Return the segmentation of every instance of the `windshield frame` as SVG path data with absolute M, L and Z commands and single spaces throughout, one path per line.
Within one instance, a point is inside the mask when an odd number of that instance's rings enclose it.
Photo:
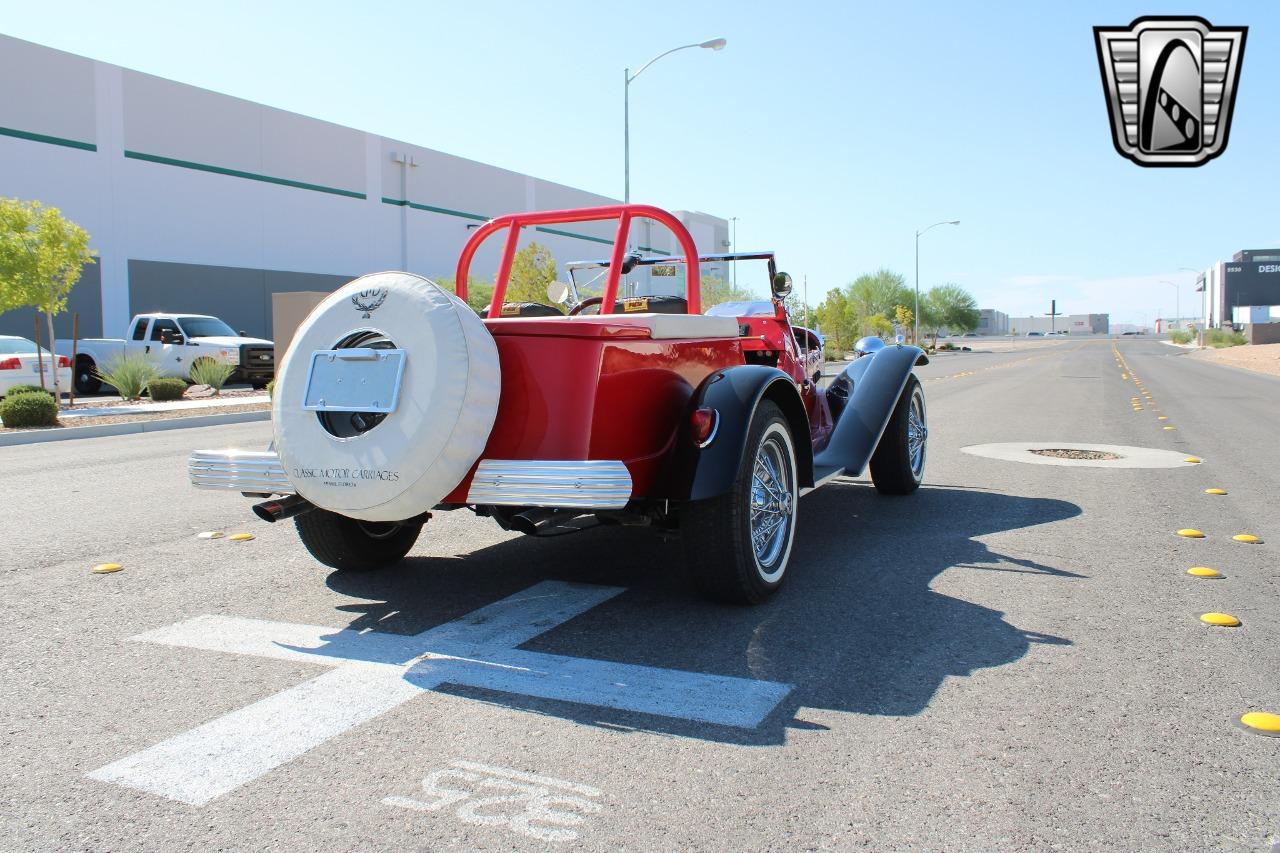
M 769 281 L 773 279 L 777 272 L 775 251 L 763 251 L 731 253 L 699 254 L 697 260 L 700 266 L 707 263 L 761 260 L 767 260 Z M 582 301 L 575 272 L 599 269 L 607 273 L 610 266 L 610 260 L 584 260 L 566 263 L 565 269 L 568 273 L 568 285 L 570 289 L 570 303 L 576 303 Z M 658 255 L 650 257 L 642 257 L 634 261 L 632 268 L 644 266 L 686 264 L 685 256 Z M 598 275 L 581 283 L 585 287 L 600 279 Z

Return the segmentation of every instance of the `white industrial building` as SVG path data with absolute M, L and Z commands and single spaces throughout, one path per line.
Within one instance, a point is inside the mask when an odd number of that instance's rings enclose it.
M 164 310 L 215 314 L 250 334 L 270 336 L 273 292 L 331 290 L 364 272 L 393 269 L 452 276 L 458 253 L 474 225 L 500 213 L 609 204 L 616 200 L 540 179 L 0 35 L 0 181 L 0 196 L 41 200 L 88 229 L 100 262 L 87 268 L 58 324 L 58 336 L 69 336 L 71 311 L 80 313 L 81 336 L 120 335 L 133 312 Z M 528 229 L 522 239 L 546 244 L 559 262 L 608 256 L 616 222 Z M 726 220 L 704 214 L 678 212 L 702 252 L 721 252 L 729 246 Z M 644 250 L 665 253 L 676 244 L 665 228 L 643 222 L 631 237 Z M 0 333 L 32 334 L 31 310 L 0 314 Z M 497 266 L 498 241 L 491 240 L 476 258 L 475 273 L 489 278 Z
M 1053 331 L 1065 331 L 1071 334 L 1108 334 L 1110 330 L 1109 314 L 1065 314 L 1055 317 L 1046 316 L 1014 317 L 1008 318 L 1009 334 L 1024 335 L 1031 332 L 1049 333 Z

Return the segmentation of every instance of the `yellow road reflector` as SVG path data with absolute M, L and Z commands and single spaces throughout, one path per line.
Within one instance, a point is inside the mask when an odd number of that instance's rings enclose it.
M 1163 421 L 1168 419 L 1168 417 L 1162 415 L 1157 417 L 1158 420 Z
M 102 563 L 94 566 L 91 570 L 92 573 L 104 574 L 117 572 L 123 570 L 123 565 L 116 563 Z
M 1208 488 L 1204 490 L 1204 494 L 1215 495 L 1226 495 L 1228 491 L 1218 488 Z
M 205 539 L 216 539 L 223 538 L 226 534 L 221 531 L 205 531 L 198 534 L 198 538 Z
M 1122 373 L 1122 379 L 1128 380 L 1128 375 L 1123 373 Z
M 1262 540 L 1257 536 L 1249 534 L 1237 534 L 1232 537 L 1234 541 L 1253 544 L 1261 544 Z
M 1200 620 L 1206 624 L 1223 627 L 1239 627 L 1242 623 L 1238 618 L 1229 614 L 1217 612 L 1211 612 L 1200 615 Z
M 1177 429 L 1173 426 L 1167 425 L 1162 428 L 1165 431 L 1171 431 Z
M 253 540 L 255 536 L 249 533 L 237 533 L 226 537 L 231 541 L 246 541 Z
M 1202 461 L 1199 457 L 1189 456 L 1184 459 L 1184 462 L 1191 463 L 1201 463 Z
M 1256 733 L 1271 736 L 1280 736 L 1280 714 L 1265 712 L 1251 712 L 1243 714 L 1240 718 L 1241 725 Z
M 1207 567 L 1193 567 L 1188 569 L 1186 573 L 1195 577 L 1210 578 L 1219 578 L 1223 577 L 1221 573 L 1214 569 Z
M 1185 528 L 1187 529 L 1180 529 L 1177 531 L 1177 535 L 1188 538 L 1205 538 L 1205 534 L 1201 531 L 1196 529 Z

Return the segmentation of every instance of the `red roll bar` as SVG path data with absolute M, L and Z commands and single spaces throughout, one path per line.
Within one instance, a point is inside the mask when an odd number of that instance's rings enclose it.
M 679 241 L 687 273 L 686 294 L 689 314 L 700 314 L 700 279 L 697 249 L 686 227 L 670 213 L 654 206 L 638 204 L 621 204 L 607 206 L 509 214 L 497 217 L 476 228 L 463 249 L 456 268 L 455 293 L 465 301 L 467 297 L 467 281 L 471 262 L 480 245 L 491 235 L 503 229 L 509 230 L 501 258 L 488 314 L 489 318 L 500 316 L 513 260 L 517 249 L 521 228 L 531 226 L 619 219 L 613 246 L 600 313 L 612 314 L 615 304 L 631 220 L 641 218 L 656 221 L 669 228 Z

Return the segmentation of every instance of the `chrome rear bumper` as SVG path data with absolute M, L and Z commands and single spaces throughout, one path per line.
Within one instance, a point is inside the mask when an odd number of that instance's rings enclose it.
M 296 493 L 280 464 L 278 456 L 274 451 L 202 450 L 193 452 L 189 458 L 189 474 L 192 485 L 198 488 L 230 490 L 240 492 L 286 495 Z
M 566 461 L 552 460 L 486 460 L 479 462 L 466 499 L 469 504 L 580 509 L 622 509 L 630 502 L 633 484 L 626 465 L 618 460 Z M 202 450 L 191 453 L 188 467 L 192 485 L 201 488 L 276 495 L 296 494 L 275 451 Z
M 618 460 L 569 461 L 547 460 L 501 460 L 485 459 L 480 462 L 473 477 L 467 499 L 471 504 L 592 509 L 619 509 L 625 507 L 631 498 L 632 480 L 624 463 Z

